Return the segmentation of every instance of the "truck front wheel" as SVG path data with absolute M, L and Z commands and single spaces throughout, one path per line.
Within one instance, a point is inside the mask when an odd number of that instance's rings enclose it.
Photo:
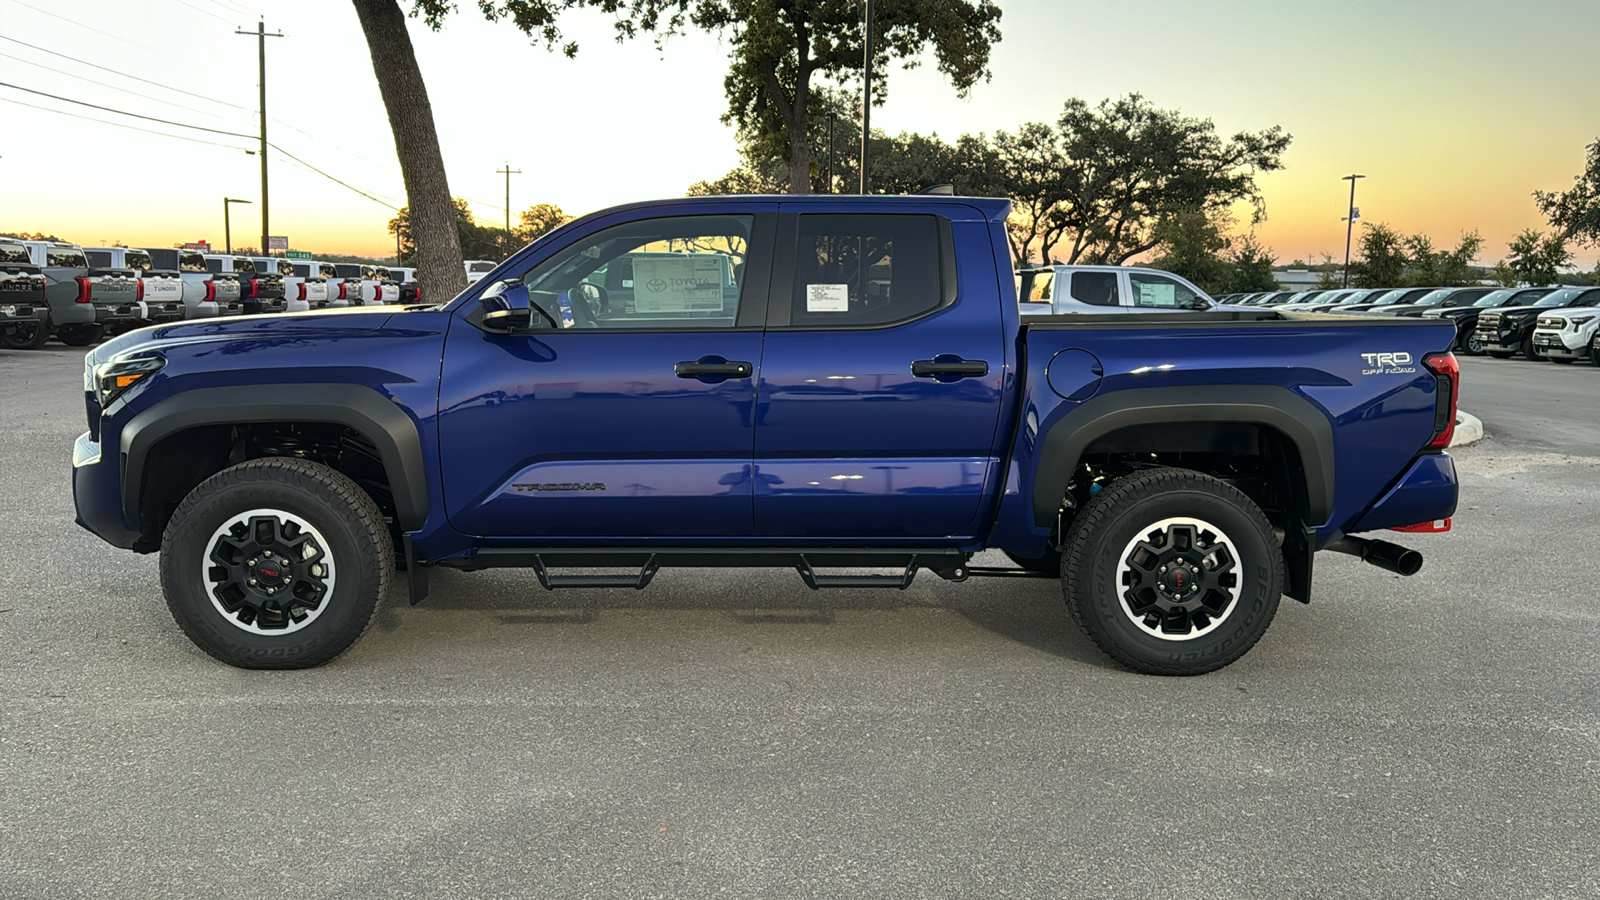
M 269 669 L 309 668 L 328 662 L 347 650 L 367 628 L 394 570 L 392 541 L 381 512 L 368 494 L 346 476 L 326 466 L 297 458 L 267 458 L 248 461 L 223 470 L 200 484 L 179 505 L 162 536 L 160 578 L 170 610 L 182 630 L 199 647 L 217 659 L 242 668 Z
M 1179 469 L 1150 469 L 1116 480 L 1087 503 L 1073 522 L 1064 547 L 1063 588 L 1067 605 L 1076 623 L 1111 657 L 1128 668 L 1149 674 L 1194 675 L 1219 669 L 1242 657 L 1263 635 L 1276 612 L 1282 592 L 1283 562 L 1271 525 L 1256 504 L 1231 484 L 1196 472 Z

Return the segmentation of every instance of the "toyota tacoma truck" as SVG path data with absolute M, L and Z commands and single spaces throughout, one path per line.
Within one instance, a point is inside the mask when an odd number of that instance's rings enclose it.
M 937 196 L 698 197 L 629 205 L 595 213 L 551 231 L 447 303 L 220 319 L 146 328 L 97 347 L 83 362 L 87 428 L 71 452 L 78 523 L 116 547 L 159 554 L 161 590 L 180 627 L 202 650 L 237 667 L 302 668 L 331 661 L 361 636 L 393 580 L 420 602 L 433 568 L 526 567 L 544 588 L 645 588 L 661 567 L 788 567 L 810 588 L 900 588 L 925 571 L 950 582 L 1024 576 L 1059 578 L 1071 617 L 1112 659 L 1141 672 L 1180 675 L 1213 671 L 1241 657 L 1265 633 L 1283 595 L 1309 602 L 1316 551 L 1343 551 L 1401 575 L 1418 571 L 1421 555 L 1368 532 L 1447 530 L 1458 499 L 1451 440 L 1459 381 L 1450 323 L 1417 318 L 1377 321 L 1258 310 L 1020 317 L 1005 229 L 1007 201 Z M 983 549 L 1001 549 L 1013 565 L 972 565 Z

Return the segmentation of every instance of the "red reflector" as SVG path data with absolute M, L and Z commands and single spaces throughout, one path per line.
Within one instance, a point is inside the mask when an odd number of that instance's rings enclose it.
M 1449 532 L 1452 527 L 1452 518 L 1447 517 L 1443 519 L 1405 526 L 1395 527 L 1387 530 L 1406 533 L 1440 533 Z
M 91 283 L 89 278 L 80 276 L 75 278 L 78 285 L 78 294 L 74 302 L 85 304 L 91 302 Z

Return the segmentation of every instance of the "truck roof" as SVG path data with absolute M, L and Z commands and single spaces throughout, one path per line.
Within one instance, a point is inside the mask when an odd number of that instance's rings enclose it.
M 607 214 L 663 207 L 681 208 L 685 206 L 718 205 L 733 200 L 751 200 L 767 202 L 779 202 L 787 205 L 816 206 L 818 213 L 832 208 L 863 204 L 875 206 L 904 206 L 912 208 L 924 205 L 941 205 L 960 204 L 975 207 L 990 221 L 1004 221 L 1010 211 L 1011 201 L 1005 198 L 973 197 L 928 194 L 924 195 L 876 194 L 744 195 L 712 195 L 636 202 L 598 210 L 595 214 Z

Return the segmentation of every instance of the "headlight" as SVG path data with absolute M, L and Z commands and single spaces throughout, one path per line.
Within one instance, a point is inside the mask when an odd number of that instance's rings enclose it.
M 1574 327 L 1584 324 L 1594 319 L 1595 315 L 1582 316 L 1574 317 L 1568 320 L 1570 324 Z
M 166 360 L 158 356 L 154 356 L 104 363 L 94 368 L 94 380 L 101 409 L 106 410 L 118 397 L 150 375 L 164 367 Z

